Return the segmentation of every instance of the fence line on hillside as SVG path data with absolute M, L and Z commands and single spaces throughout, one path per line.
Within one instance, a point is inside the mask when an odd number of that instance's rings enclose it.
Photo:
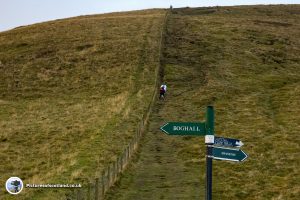
M 135 152 L 136 152 L 139 145 L 139 142 L 147 126 L 149 121 L 149 117 L 153 107 L 155 101 L 157 97 L 157 93 L 159 85 L 162 80 L 163 75 L 162 58 L 162 49 L 165 42 L 165 38 L 167 19 L 169 14 L 168 10 L 164 19 L 163 26 L 161 32 L 161 37 L 159 47 L 159 64 L 156 70 L 156 75 L 154 91 L 150 102 L 145 112 L 142 116 L 140 121 L 138 124 L 137 129 L 134 136 L 122 153 L 118 157 L 115 162 L 111 163 L 106 169 L 104 169 L 100 176 L 90 183 L 85 187 L 79 189 L 75 189 L 72 193 L 67 195 L 66 198 L 68 200 L 74 200 L 72 199 L 81 200 L 103 200 L 107 191 L 117 182 L 120 176 L 125 169 Z

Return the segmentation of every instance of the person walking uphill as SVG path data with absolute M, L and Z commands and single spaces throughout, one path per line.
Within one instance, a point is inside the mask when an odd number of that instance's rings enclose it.
M 160 87 L 160 94 L 159 98 L 162 99 L 166 98 L 165 97 L 165 94 L 167 90 L 167 85 L 166 84 L 162 84 Z

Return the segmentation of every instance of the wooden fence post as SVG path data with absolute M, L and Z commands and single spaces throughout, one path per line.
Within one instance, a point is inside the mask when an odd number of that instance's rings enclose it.
M 109 182 L 108 177 L 108 172 L 109 171 L 105 170 L 104 175 L 104 187 L 105 185 L 104 189 L 104 193 L 106 193 L 108 186 L 107 188 L 108 184 L 108 180 Z
M 129 159 L 130 159 L 132 155 L 131 146 L 131 141 L 128 146 L 128 151 Z
M 111 184 L 111 178 L 110 180 L 111 176 L 111 168 L 109 164 L 107 171 L 107 178 L 108 182 L 107 186 L 109 186 L 106 188 L 109 188 Z
M 116 162 L 117 166 L 116 165 L 117 171 L 117 176 L 119 173 L 119 157 L 118 157 Z
M 91 183 L 88 183 L 87 188 L 87 200 L 91 200 Z
M 110 166 L 110 187 L 113 185 L 114 181 L 114 172 L 113 163 L 111 163 Z
M 113 165 L 113 173 L 114 171 L 113 176 L 113 183 L 114 185 L 117 180 L 117 173 L 116 162 L 114 162 Z
M 104 197 L 105 191 L 105 181 L 104 174 L 105 176 L 104 171 L 101 178 L 102 178 L 102 183 L 101 196 Z M 103 199 L 104 199 L 104 198 L 103 197 Z
M 96 178 L 95 181 L 95 200 L 99 200 L 99 178 Z
M 126 165 L 130 164 L 129 163 L 129 146 L 127 146 L 126 149 L 126 158 L 127 160 Z
M 127 163 L 127 156 L 126 147 L 125 150 L 123 153 L 123 161 L 124 159 L 123 166 L 123 172 L 125 169 L 125 167 Z
M 120 162 L 120 171 L 122 174 L 123 168 L 123 157 L 121 153 Z

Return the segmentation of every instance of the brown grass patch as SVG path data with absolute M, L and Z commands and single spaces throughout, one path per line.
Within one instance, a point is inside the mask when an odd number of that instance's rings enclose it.
M 12 175 L 21 177 L 27 183 L 35 182 L 46 183 L 67 183 L 73 180 L 84 184 L 94 177 L 120 153 L 133 135 L 139 118 L 147 107 L 152 95 L 155 78 L 155 70 L 158 64 L 158 52 L 160 33 L 165 11 L 161 10 L 142 11 L 78 17 L 37 24 L 0 33 L 0 146 L 1 174 L 1 185 Z M 44 198 L 61 196 L 64 191 L 34 190 L 25 190 L 20 198 Z M 0 194 L 0 199 L 12 199 L 3 189 Z M 12 163 L 17 160 L 17 166 Z

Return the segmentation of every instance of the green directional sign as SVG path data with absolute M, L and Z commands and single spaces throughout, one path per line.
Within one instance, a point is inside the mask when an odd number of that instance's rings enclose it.
M 213 147 L 212 155 L 213 159 L 226 160 L 240 162 L 245 160 L 248 156 L 245 152 L 239 149 L 235 149 L 220 147 Z
M 206 132 L 205 123 L 201 123 L 185 122 L 168 122 L 160 128 L 163 131 L 167 134 L 170 135 L 188 135 L 201 136 L 205 136 L 206 134 Z

